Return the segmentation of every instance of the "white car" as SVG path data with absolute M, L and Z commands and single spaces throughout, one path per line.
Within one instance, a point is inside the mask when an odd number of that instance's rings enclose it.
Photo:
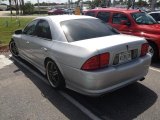
M 4 11 L 7 10 L 7 5 L 5 4 L 0 4 L 0 10 Z
M 121 34 L 111 27 L 112 26 L 107 25 L 102 21 L 96 18 L 87 16 L 63 15 L 59 16 L 52 16 L 40 17 L 35 19 L 24 28 L 24 30 L 19 30 L 15 32 L 9 45 L 11 53 L 15 56 L 19 56 L 26 60 L 32 64 L 39 69 L 42 73 L 46 75 L 52 87 L 59 88 L 66 87 L 86 95 L 90 95 L 95 96 L 110 92 L 139 80 L 143 80 L 146 75 L 147 75 L 151 60 L 151 56 L 148 52 L 148 48 L 149 46 L 146 40 L 143 38 Z

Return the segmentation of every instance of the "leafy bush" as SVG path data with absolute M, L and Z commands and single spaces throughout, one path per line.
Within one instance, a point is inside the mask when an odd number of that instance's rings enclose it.
M 34 12 L 34 5 L 28 2 L 27 4 L 26 2 L 23 8 L 23 12 L 24 16 L 26 14 L 33 14 Z

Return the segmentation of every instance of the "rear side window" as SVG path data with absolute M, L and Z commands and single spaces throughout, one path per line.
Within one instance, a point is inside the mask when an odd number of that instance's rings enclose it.
M 110 13 L 108 12 L 99 12 L 97 16 L 97 18 L 98 18 L 105 22 L 108 22 L 110 17 Z
M 129 21 L 126 15 L 125 15 L 121 13 L 115 13 L 114 15 L 113 13 L 112 23 L 115 24 L 121 24 L 121 21 L 124 20 Z
M 102 21 L 98 19 L 74 19 L 76 20 L 72 20 L 64 21 L 60 23 L 63 30 L 69 42 L 77 41 L 81 40 L 94 38 L 99 37 L 114 35 L 119 34 L 119 32 L 118 32 L 110 26 L 105 23 Z
M 90 16 L 96 17 L 95 16 L 95 12 L 91 11 L 87 12 L 86 11 L 85 15 Z
M 38 37 L 40 37 L 48 39 L 52 39 L 51 34 L 50 27 L 48 22 L 44 20 L 40 20 L 38 23 L 36 30 L 36 33 Z

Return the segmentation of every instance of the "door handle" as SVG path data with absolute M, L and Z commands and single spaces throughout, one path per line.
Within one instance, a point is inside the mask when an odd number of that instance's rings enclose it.
M 25 42 L 28 44 L 31 42 L 27 41 Z
M 47 51 L 47 48 L 43 47 L 41 49 L 45 51 Z

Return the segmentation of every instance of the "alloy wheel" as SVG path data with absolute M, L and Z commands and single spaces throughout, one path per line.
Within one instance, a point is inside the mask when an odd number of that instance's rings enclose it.
M 9 45 L 10 51 L 12 54 L 12 55 L 17 57 L 19 53 L 18 50 L 18 49 L 14 41 L 12 40 Z
M 52 87 L 57 88 L 60 86 L 60 82 L 62 78 L 57 66 L 56 65 L 53 61 L 49 61 L 48 63 L 47 61 L 46 69 L 47 77 L 49 81 L 49 83 L 50 83 Z

